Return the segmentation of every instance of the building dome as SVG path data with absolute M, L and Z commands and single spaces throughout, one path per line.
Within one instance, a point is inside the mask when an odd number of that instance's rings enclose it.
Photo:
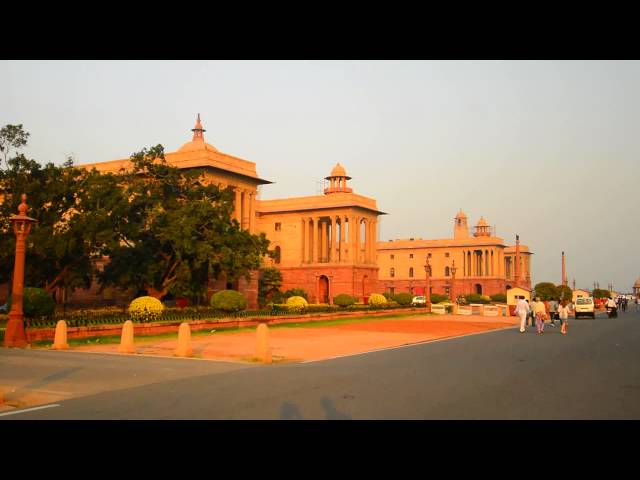
M 478 226 L 484 227 L 489 226 L 484 218 L 485 217 L 481 217 L 478 222 L 477 225 Z
M 205 142 L 203 133 L 206 131 L 202 126 L 200 118 L 200 114 L 198 114 L 195 126 L 192 130 L 194 133 L 192 140 L 182 145 L 178 151 L 179 152 L 189 152 L 201 150 L 207 150 L 213 152 L 219 152 L 216 148 L 209 144 Z
M 332 170 L 330 175 L 324 178 L 329 179 L 339 177 L 343 177 L 349 180 L 352 178 L 348 176 L 347 175 L 345 168 L 338 162 Z
M 633 286 L 633 288 L 640 288 L 640 278 L 638 278 L 635 282 Z
M 465 213 L 460 209 L 460 210 L 456 216 L 455 218 L 458 219 L 462 219 L 462 218 L 466 219 L 467 217 Z

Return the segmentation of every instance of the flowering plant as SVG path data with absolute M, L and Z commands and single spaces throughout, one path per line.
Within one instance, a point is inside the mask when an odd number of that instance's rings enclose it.
M 293 296 L 288 298 L 286 302 L 287 308 L 290 312 L 303 313 L 307 307 L 308 303 L 303 297 L 299 296 Z
M 164 306 L 158 299 L 148 296 L 145 296 L 134 299 L 131 303 L 128 310 L 130 316 L 133 321 L 136 321 L 146 323 L 158 320 L 164 310 Z

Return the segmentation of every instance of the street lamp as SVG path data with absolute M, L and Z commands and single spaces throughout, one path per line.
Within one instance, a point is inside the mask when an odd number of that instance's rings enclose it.
M 425 305 L 427 308 L 429 307 L 431 302 L 430 299 L 430 277 L 432 272 L 432 268 L 430 264 L 429 263 L 429 259 L 427 255 L 425 266 L 424 264 L 425 274 L 426 279 L 425 282 Z
M 451 282 L 451 286 L 450 290 L 451 298 L 452 302 L 456 305 L 457 301 L 455 293 L 455 274 L 457 270 L 457 268 L 455 265 L 455 261 L 454 259 L 452 265 L 450 269 L 452 277 Z
M 12 296 L 12 306 L 6 328 L 4 342 L 4 347 L 14 347 L 23 348 L 27 346 L 24 325 L 23 300 L 26 239 L 30 232 L 32 225 L 38 221 L 25 215 L 28 209 L 26 202 L 26 195 L 22 194 L 22 202 L 18 208 L 19 214 L 10 217 L 16 237 L 16 244 L 14 268 Z

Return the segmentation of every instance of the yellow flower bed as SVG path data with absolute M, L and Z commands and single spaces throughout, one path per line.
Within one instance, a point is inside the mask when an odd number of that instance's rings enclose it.
M 303 297 L 299 296 L 293 296 L 288 298 L 286 304 L 289 311 L 297 313 L 301 313 L 305 310 L 308 305 L 308 303 Z
M 131 320 L 146 323 L 158 320 L 164 310 L 164 306 L 158 299 L 148 296 L 145 296 L 134 299 L 131 303 L 128 310 Z
M 380 294 L 374 293 L 369 297 L 368 301 L 369 305 L 374 306 L 383 306 L 387 304 L 387 300 L 384 296 Z

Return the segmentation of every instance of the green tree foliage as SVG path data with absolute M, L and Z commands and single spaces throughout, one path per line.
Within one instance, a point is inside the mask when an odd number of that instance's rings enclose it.
M 355 303 L 355 299 L 351 296 L 346 294 L 340 294 L 333 298 L 333 303 L 338 306 L 345 308 L 350 306 L 354 304 Z
M 70 160 L 60 167 L 51 163 L 44 166 L 19 154 L 6 160 L 6 168 L 0 170 L 0 196 L 3 200 L 0 206 L 0 284 L 9 281 L 12 276 L 15 246 L 15 237 L 11 228 L 9 218 L 16 213 L 23 193 L 27 194 L 28 214 L 38 221 L 33 227 L 27 241 L 25 283 L 43 288 L 51 294 L 58 286 L 70 291 L 78 287 L 89 288 L 94 270 L 93 259 L 98 256 L 100 244 L 111 236 L 113 220 L 106 208 L 114 199 L 115 178 L 75 168 Z M 26 133 L 20 141 L 14 141 L 13 145 L 26 143 Z
M 469 304 L 487 304 L 491 302 L 490 297 L 487 297 L 483 295 L 477 294 L 469 294 L 464 297 L 468 305 Z
M 491 295 L 490 297 L 493 302 L 500 303 L 504 303 L 507 301 L 506 294 L 502 293 L 498 293 L 498 294 Z
M 17 152 L 22 147 L 26 146 L 30 134 L 23 129 L 23 124 L 17 125 L 7 125 L 0 129 L 0 154 L 2 155 L 5 165 L 12 156 L 13 151 Z
M 402 292 L 397 294 L 392 297 L 392 300 L 398 303 L 399 305 L 406 306 L 411 304 L 413 298 L 411 294 L 406 292 Z
M 46 316 L 53 314 L 55 306 L 55 303 L 51 295 L 44 290 L 39 288 L 25 287 L 23 293 L 23 311 L 25 316 L 30 318 Z M 12 299 L 10 296 L 8 303 L 9 312 L 11 310 Z
M 215 293 L 211 298 L 211 306 L 217 309 L 227 312 L 238 312 L 247 308 L 247 300 L 240 292 L 232 290 L 224 290 Z
M 447 300 L 450 298 L 446 295 L 439 294 L 435 293 L 430 294 L 430 299 L 431 303 L 439 303 Z
M 281 296 L 280 288 L 282 285 L 282 274 L 280 270 L 273 267 L 261 269 L 259 281 L 259 304 L 263 306 L 270 302 L 275 302 L 275 300 L 281 301 L 282 294 Z M 274 300 L 274 296 L 278 296 L 278 298 Z
M 593 298 L 608 298 L 612 295 L 611 294 L 609 290 L 601 289 L 594 289 L 592 293 Z
M 559 292 L 557 288 L 553 283 L 549 282 L 542 282 L 535 285 L 535 296 L 539 297 L 543 301 L 547 301 L 559 298 Z
M 200 296 L 205 294 L 209 278 L 218 279 L 224 277 L 231 282 L 243 276 L 249 281 L 251 271 L 259 269 L 263 255 L 273 255 L 268 250 L 269 243 L 264 234 L 254 235 L 242 229 L 232 217 L 234 195 L 231 189 L 221 189 L 215 185 L 206 183 L 202 171 L 196 170 L 186 171 L 170 165 L 165 160 L 163 147 L 158 145 L 131 155 L 133 171 L 120 175 L 120 182 L 123 187 L 123 199 L 117 206 L 117 222 L 113 230 L 112 238 L 102 251 L 111 259 L 99 276 L 102 286 L 115 286 L 147 291 L 149 295 L 158 298 L 170 293 L 181 296 Z
M 572 301 L 572 296 L 573 292 L 570 287 L 561 284 L 556 286 L 557 292 L 558 290 L 558 295 L 557 300 L 561 300 L 562 299 L 566 300 L 570 302 Z

